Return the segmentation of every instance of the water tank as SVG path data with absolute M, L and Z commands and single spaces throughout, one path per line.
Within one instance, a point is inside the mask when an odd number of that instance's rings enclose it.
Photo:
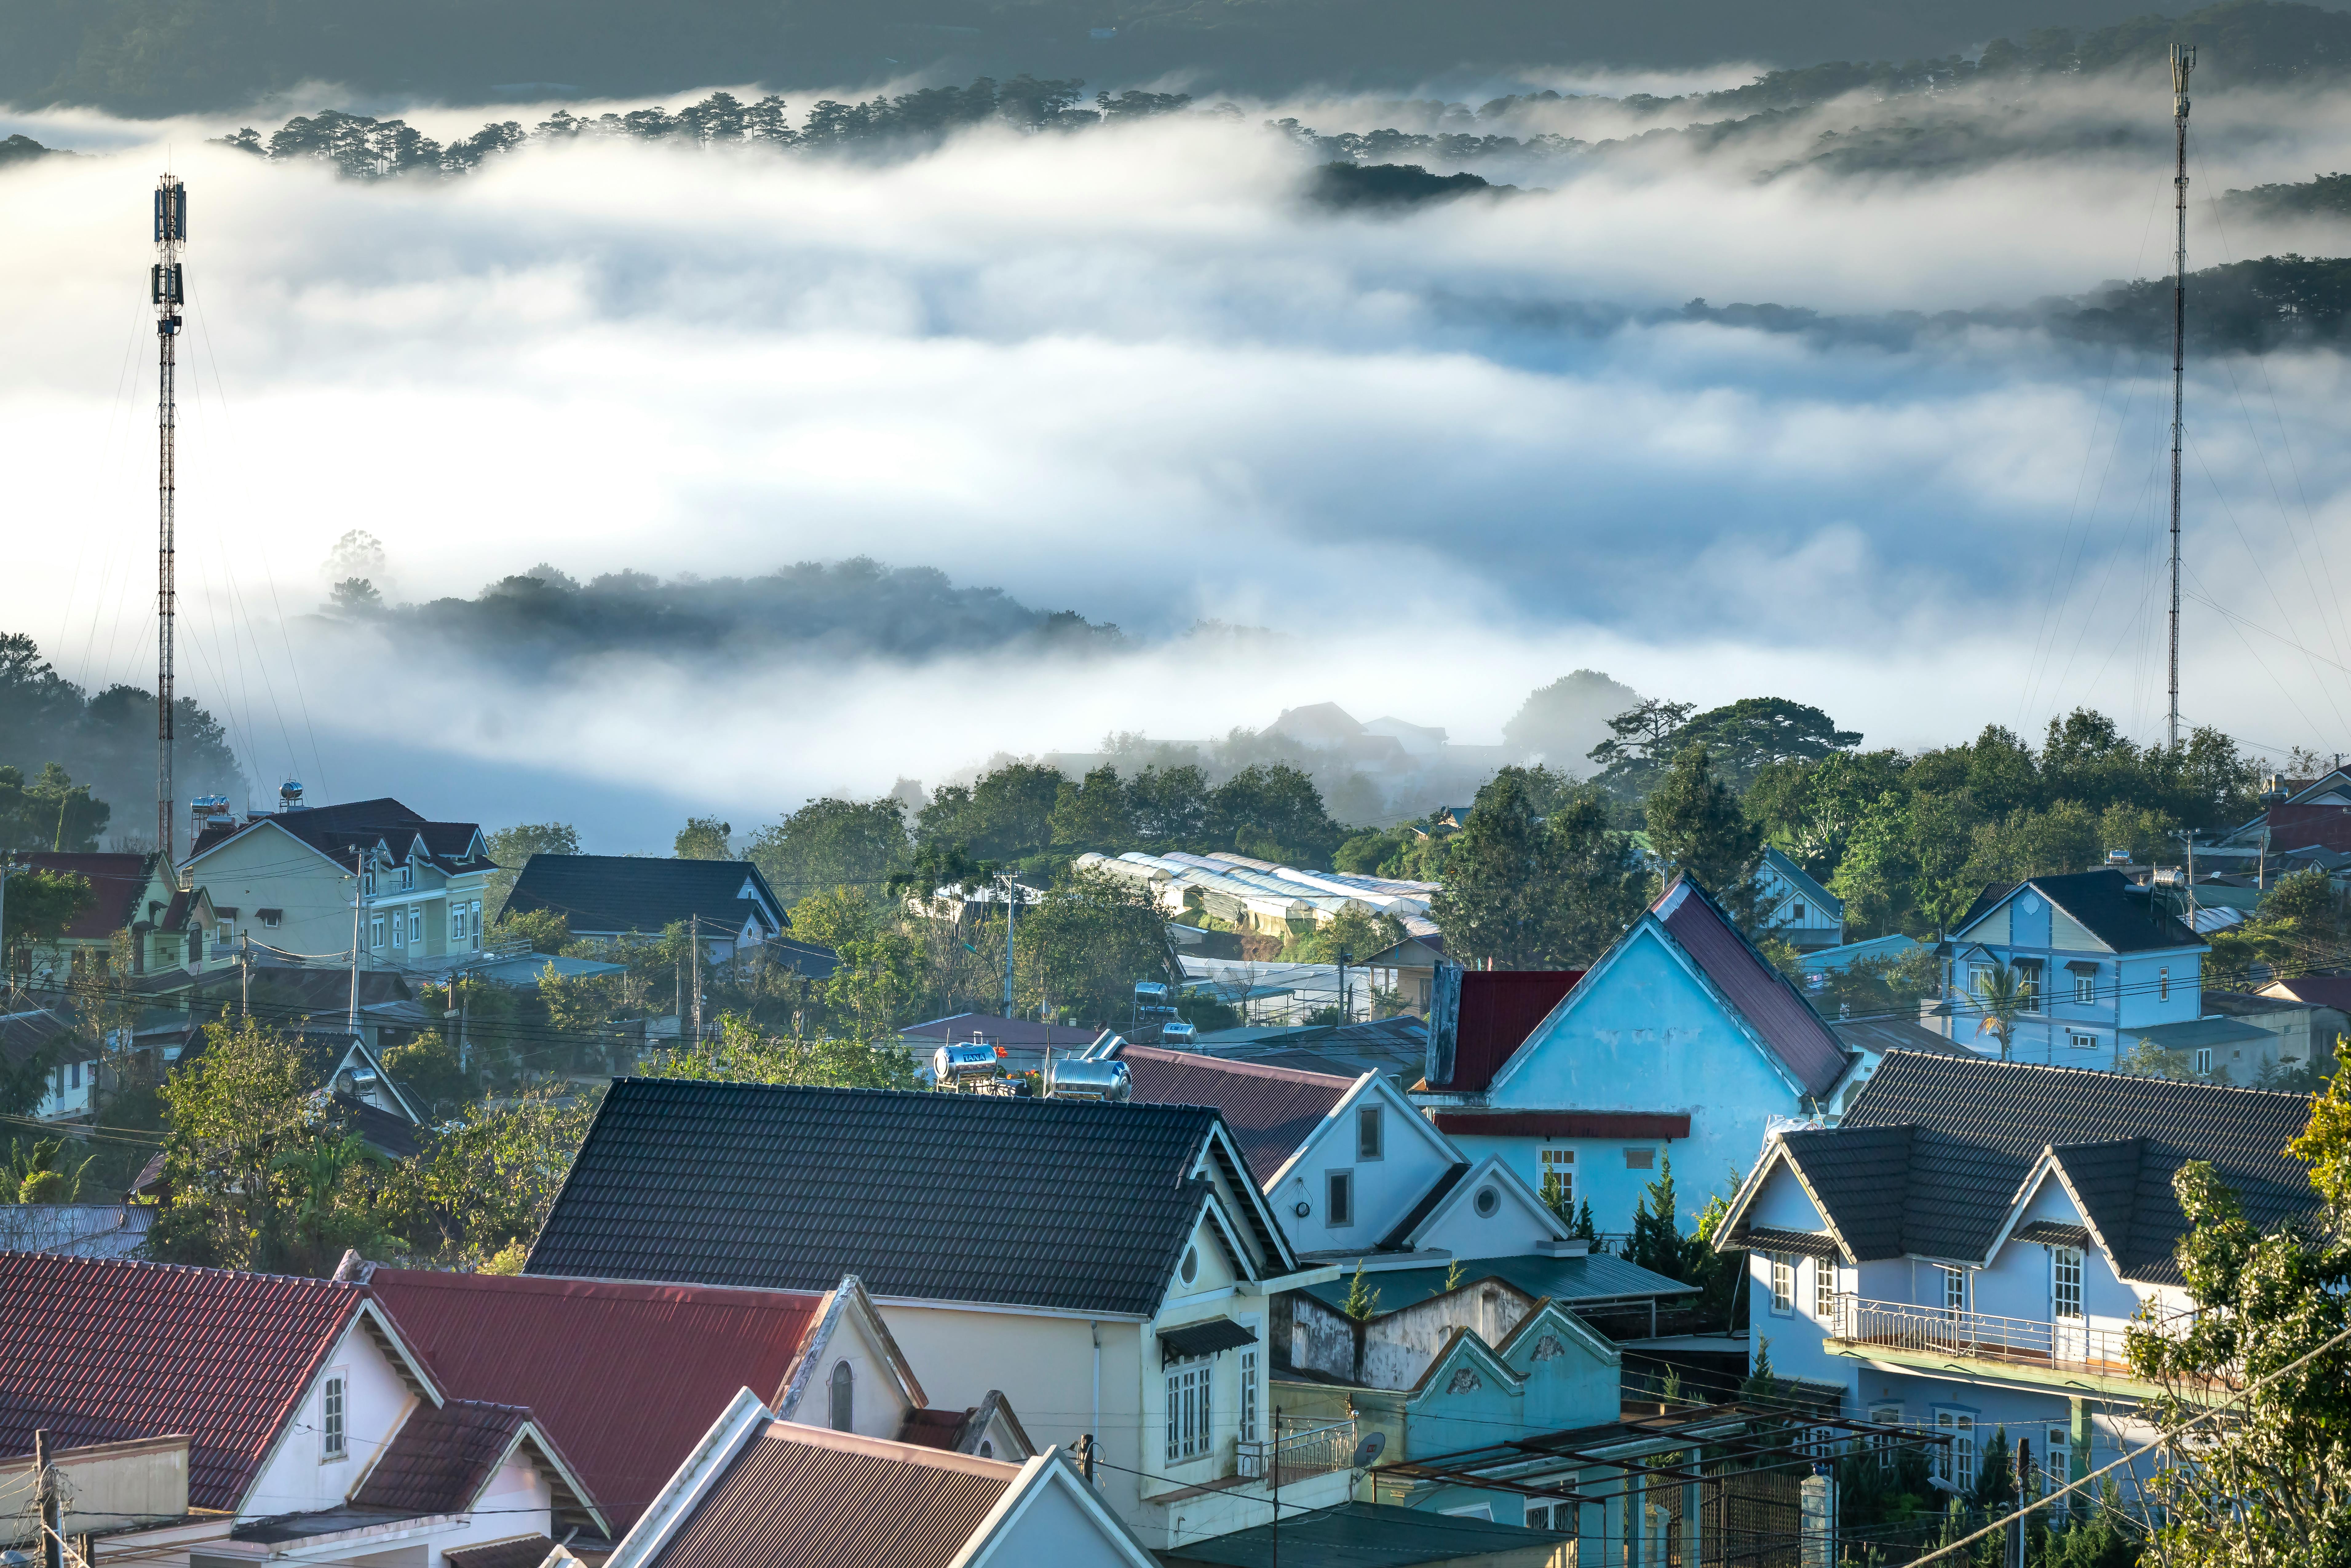
M 1178 1019 L 1161 1026 L 1160 1037 L 1161 1044 L 1189 1048 L 1196 1044 L 1196 1030 L 1194 1025 Z
M 1124 1103 L 1132 1097 L 1131 1072 L 1123 1061 L 1062 1059 L 1047 1064 L 1045 1087 L 1047 1097 L 1090 1100 Z
M 960 1079 L 995 1076 L 998 1071 L 998 1062 L 1003 1053 L 1000 1048 L 983 1041 L 945 1044 L 933 1052 L 934 1079 L 942 1083 Z
M 1134 988 L 1135 1003 L 1139 1006 L 1147 1006 L 1164 1002 L 1167 994 L 1167 986 L 1161 982 L 1144 980 L 1136 982 Z
M 291 810 L 301 808 L 304 788 L 302 783 L 298 779 L 289 779 L 281 783 L 278 793 L 280 810 Z

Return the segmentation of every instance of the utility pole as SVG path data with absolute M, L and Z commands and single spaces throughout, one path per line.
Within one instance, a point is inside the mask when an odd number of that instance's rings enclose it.
M 14 852 L 0 851 L 0 968 L 5 968 L 5 976 L 0 977 L 0 994 L 13 998 L 16 989 L 13 955 L 5 941 L 5 906 L 7 878 L 16 868 Z
M 1007 933 L 1007 949 L 1004 985 L 1004 1016 L 1008 1019 L 1014 1016 L 1015 977 L 1014 961 L 1015 954 L 1014 936 L 1019 891 L 1017 872 L 1007 873 L 1006 885 L 1008 897 Z
M 156 311 L 159 349 L 159 448 L 158 652 L 157 709 L 158 715 L 157 847 L 175 882 L 173 747 L 174 733 L 175 528 L 175 349 L 185 290 L 179 250 L 186 238 L 186 200 L 184 184 L 167 172 L 161 176 L 154 196 L 153 234 L 158 257 L 151 271 L 151 298 Z
M 1271 1409 L 1272 1426 L 1269 1466 L 1270 1476 L 1270 1492 L 1272 1511 L 1270 1539 L 1270 1568 L 1279 1568 L 1280 1463 L 1280 1412 L 1278 1406 Z
M 240 932 L 241 946 L 240 957 L 240 1016 L 242 1020 L 250 1021 L 251 942 L 249 931 Z
M 40 1549 L 42 1568 L 63 1568 L 63 1550 L 61 1502 L 53 1468 L 48 1430 L 43 1429 L 36 1431 L 35 1479 L 40 1521 Z
M 364 851 L 354 849 L 354 885 L 351 965 L 348 1022 L 349 1033 L 356 1039 L 359 1032 L 359 981 L 361 946 L 363 909 L 365 898 Z
M 2184 340 L 2188 173 L 2186 164 L 2186 144 L 2189 110 L 2189 82 L 2196 57 L 2195 46 L 2173 45 L 2170 53 L 2175 104 L 2176 172 L 2175 176 L 2176 236 L 2174 319 L 2174 415 L 2171 427 L 2169 651 L 2168 743 L 2176 747 L 2179 739 L 2179 635 L 2181 556 L 2182 443 L 2184 398 Z
M 693 1020 L 694 1037 L 698 1046 L 703 1037 L 703 1010 L 702 955 L 699 946 L 698 914 L 690 917 L 690 936 L 688 963 L 692 966 L 693 986 Z

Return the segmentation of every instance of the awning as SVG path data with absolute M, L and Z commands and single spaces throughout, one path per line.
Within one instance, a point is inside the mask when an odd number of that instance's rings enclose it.
M 2067 962 L 2064 967 L 2069 971 L 2075 974 L 2095 975 L 2101 967 L 2096 962 L 2076 960 Z
M 1208 1321 L 1160 1331 L 1159 1337 L 1163 1354 L 1163 1364 L 1174 1360 L 1210 1355 L 1219 1351 L 1258 1342 L 1257 1332 L 1228 1318 L 1219 1317 Z
M 1823 1259 L 1842 1259 L 1842 1251 L 1834 1239 L 1826 1233 L 1787 1230 L 1750 1226 L 1733 1245 L 1753 1251 L 1797 1253 Z
M 2024 1242 L 2086 1249 L 2090 1242 L 2090 1233 L 2085 1227 L 2043 1220 L 2029 1222 L 2019 1227 L 2012 1234 L 2014 1239 Z

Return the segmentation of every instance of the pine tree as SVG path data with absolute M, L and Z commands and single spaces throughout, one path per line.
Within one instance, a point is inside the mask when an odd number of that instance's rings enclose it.
M 1646 802 L 1646 831 L 1653 848 L 1673 872 L 1687 873 L 1716 897 L 1742 926 L 1752 926 L 1758 913 L 1754 883 L 1764 846 L 1761 824 L 1750 819 L 1737 793 L 1716 775 L 1712 754 L 1703 743 L 1681 750 Z

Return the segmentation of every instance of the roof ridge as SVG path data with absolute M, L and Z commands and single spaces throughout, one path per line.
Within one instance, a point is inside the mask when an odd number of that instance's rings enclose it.
M 1983 1067 L 2040 1073 L 2066 1074 L 2098 1080 L 2174 1085 L 2178 1088 L 2202 1091 L 2220 1091 L 2306 1102 L 2310 1096 L 2293 1092 L 2262 1089 L 2255 1086 L 2176 1080 L 2108 1070 L 2049 1063 L 2006 1061 L 1979 1056 L 1974 1060 Z M 1898 1047 L 1886 1055 L 1905 1054 L 1937 1061 L 1963 1060 L 1924 1051 L 1901 1051 Z
M 1351 1085 L 1364 1075 L 1319 1072 L 1305 1069 L 1275 1066 L 1246 1060 L 1211 1056 L 1193 1051 L 1170 1051 L 1163 1048 L 1128 1044 L 1120 1050 L 1121 1058 L 1139 1056 L 1145 1060 L 1199 1065 L 1250 1076 L 1259 1076 L 1285 1081 Z
M 106 1269 L 119 1268 L 142 1271 L 168 1271 L 184 1274 L 199 1274 L 241 1280 L 277 1281 L 365 1293 L 358 1282 L 304 1275 L 279 1274 L 257 1270 L 226 1269 L 206 1265 L 172 1263 L 140 1259 L 103 1258 L 62 1254 L 46 1254 L 62 1263 Z
M 809 1447 L 836 1449 L 929 1468 L 953 1469 L 977 1476 L 1003 1479 L 1008 1485 L 1015 1479 L 1022 1467 L 1007 1461 L 862 1434 L 809 1426 L 778 1417 L 770 1421 L 759 1436 Z

